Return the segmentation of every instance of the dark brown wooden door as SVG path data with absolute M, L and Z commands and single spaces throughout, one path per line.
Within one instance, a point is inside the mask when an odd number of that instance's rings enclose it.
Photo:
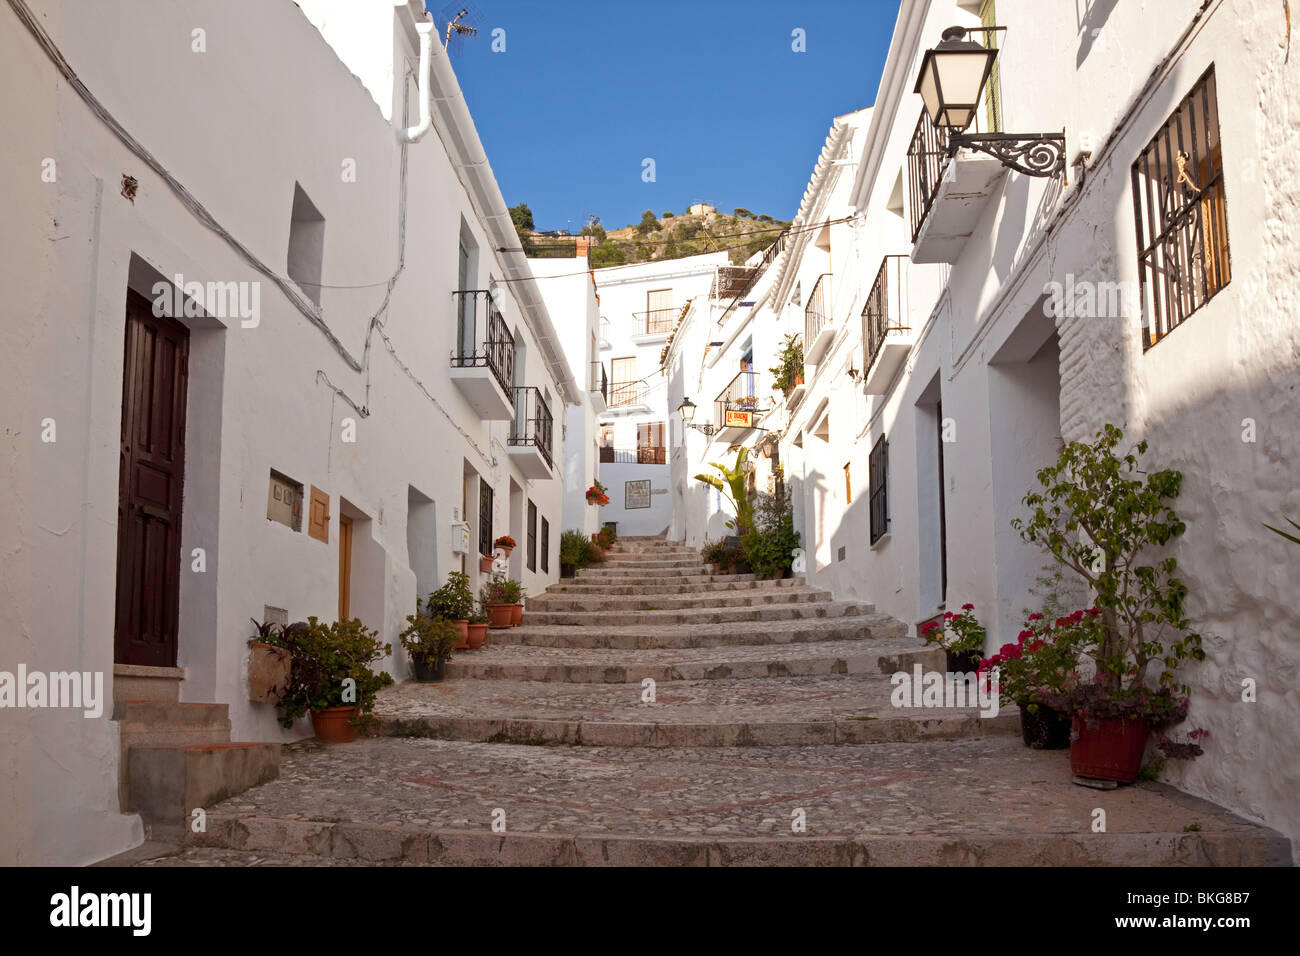
M 177 663 L 179 580 L 181 568 L 180 545 L 189 334 L 185 327 L 171 319 L 155 317 L 147 300 L 131 291 L 127 304 L 119 484 L 117 581 L 115 633 L 115 663 L 172 667 Z

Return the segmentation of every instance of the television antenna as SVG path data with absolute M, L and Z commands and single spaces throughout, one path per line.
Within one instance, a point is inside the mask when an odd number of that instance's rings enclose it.
M 445 7 L 439 16 L 439 21 L 445 24 L 443 32 L 444 40 L 444 48 L 457 54 L 462 51 L 464 38 L 477 35 L 478 31 L 477 24 L 483 19 L 473 6 L 456 2 Z M 449 50 L 453 41 L 455 41 L 456 50 Z

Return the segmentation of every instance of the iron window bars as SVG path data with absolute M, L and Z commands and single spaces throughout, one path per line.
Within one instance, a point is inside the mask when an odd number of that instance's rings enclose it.
M 1214 67 L 1210 67 L 1138 156 L 1131 169 L 1140 276 L 1143 350 L 1150 349 L 1228 284 L 1231 277 L 1222 158 Z
M 908 257 L 903 255 L 886 255 L 883 260 L 861 314 L 862 322 L 862 339 L 865 347 L 863 371 L 864 375 L 869 373 L 888 335 L 892 333 L 909 331 L 909 327 L 903 324 L 902 292 L 904 264 Z
M 888 461 L 888 444 L 883 435 L 875 444 L 870 452 L 868 465 L 869 477 L 870 544 L 874 544 L 888 532 L 889 519 L 887 483 Z

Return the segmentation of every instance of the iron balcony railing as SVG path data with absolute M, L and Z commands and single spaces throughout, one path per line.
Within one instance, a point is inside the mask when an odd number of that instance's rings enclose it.
M 457 314 L 457 338 L 451 361 L 453 367 L 488 367 L 502 389 L 509 393 L 514 384 L 515 342 L 489 290 L 461 290 L 453 293 Z
M 909 327 L 903 324 L 906 319 L 902 301 L 905 264 L 909 257 L 902 255 L 887 255 L 883 260 L 862 312 L 862 338 L 865 348 L 863 372 L 870 371 L 889 334 L 908 331 Z
M 755 394 L 755 372 L 751 370 L 742 370 L 715 399 L 717 428 L 726 427 L 726 412 L 731 411 L 757 412 L 757 402 Z
M 553 466 L 552 444 L 553 440 L 553 419 L 552 414 L 539 388 L 523 386 L 513 388 L 514 411 L 508 442 L 512 446 L 532 445 L 537 448 L 549 466 Z
M 638 334 L 645 335 L 665 334 L 672 331 L 673 323 L 679 311 L 677 307 L 671 307 L 633 313 L 637 321 Z
M 608 405 L 609 394 L 608 379 L 603 363 L 599 362 L 592 362 L 592 380 L 591 391 L 599 393 Z
M 665 446 L 647 445 L 638 445 L 636 452 L 636 461 L 640 464 L 667 464 L 667 454 Z
M 743 296 L 752 286 L 760 270 L 756 267 L 734 266 L 719 266 L 710 293 L 710 298 L 718 300 Z
M 632 382 L 630 383 L 616 383 L 611 386 L 607 400 L 607 404 L 609 408 L 645 403 L 646 388 L 644 382 Z
M 827 273 L 819 276 L 805 306 L 805 326 L 804 343 L 806 349 L 811 347 L 824 327 L 832 322 L 831 309 L 831 274 Z
M 598 460 L 602 463 L 627 463 L 631 464 L 646 463 L 642 457 L 643 445 L 636 448 L 616 448 L 610 445 L 600 447 Z M 658 463 L 666 463 L 666 460 Z
M 935 199 L 944 169 L 949 161 L 946 133 L 935 126 L 923 108 L 908 150 L 908 170 L 910 219 L 913 243 Z

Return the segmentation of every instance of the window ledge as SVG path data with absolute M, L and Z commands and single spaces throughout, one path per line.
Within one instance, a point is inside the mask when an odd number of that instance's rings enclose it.
M 870 549 L 874 551 L 883 548 L 889 541 L 891 537 L 891 532 L 887 532 L 870 545 Z

